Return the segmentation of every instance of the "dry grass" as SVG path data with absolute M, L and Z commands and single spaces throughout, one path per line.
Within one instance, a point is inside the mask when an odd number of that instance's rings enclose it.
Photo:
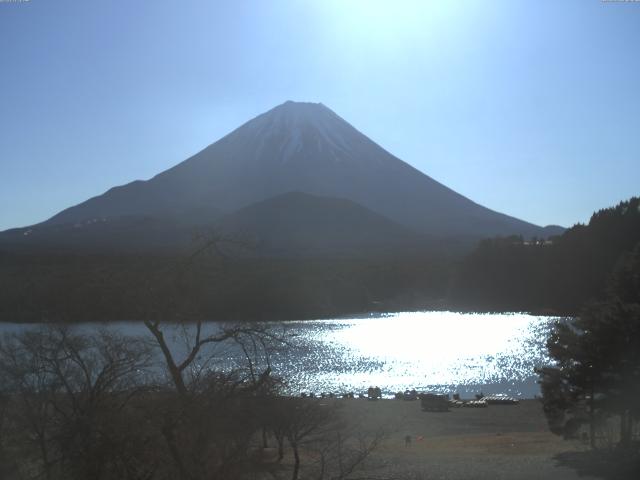
M 563 452 L 579 452 L 587 449 L 582 443 L 565 441 L 549 432 L 540 403 L 534 400 L 526 400 L 515 406 L 492 406 L 482 409 L 461 408 L 445 413 L 422 412 L 419 402 L 408 402 L 393 400 L 370 401 L 362 400 L 338 400 L 343 406 L 344 418 L 363 431 L 373 432 L 381 428 L 389 434 L 366 465 L 366 474 L 374 478 L 456 479 L 521 479 L 568 480 L 582 478 L 572 469 L 558 464 L 554 457 Z M 411 443 L 406 446 L 405 439 L 407 435 L 411 436 Z

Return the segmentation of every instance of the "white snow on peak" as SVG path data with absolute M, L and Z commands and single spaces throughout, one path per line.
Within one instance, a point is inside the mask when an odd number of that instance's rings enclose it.
M 350 151 L 349 145 L 343 134 L 348 130 L 348 124 L 343 125 L 344 121 L 329 109 L 322 104 L 302 103 L 288 101 L 254 120 L 252 127 L 252 133 L 262 140 L 256 153 L 259 157 L 268 139 L 274 138 L 282 140 L 279 149 L 281 155 L 280 159 L 281 163 L 286 163 L 306 146 L 318 150 L 325 151 L 337 162 L 346 153 Z

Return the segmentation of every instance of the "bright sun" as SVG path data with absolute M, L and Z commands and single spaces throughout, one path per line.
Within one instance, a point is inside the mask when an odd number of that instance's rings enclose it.
M 343 33 L 372 42 L 382 42 L 390 44 L 420 36 L 427 35 L 448 25 L 455 19 L 460 9 L 459 2 L 448 1 L 408 0 L 387 1 L 381 0 L 330 0 L 324 4 L 334 23 Z

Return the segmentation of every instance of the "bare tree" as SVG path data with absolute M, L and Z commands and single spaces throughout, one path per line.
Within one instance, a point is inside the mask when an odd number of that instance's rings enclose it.
M 384 430 L 379 430 L 369 435 L 346 428 L 339 428 L 332 431 L 327 431 L 320 440 L 318 468 L 316 479 L 321 480 L 344 480 L 358 478 L 354 477 L 367 459 L 378 447 L 380 443 L 386 436 Z
M 13 435 L 24 461 L 21 463 L 45 478 L 100 478 L 115 470 L 127 469 L 127 457 L 120 447 L 123 438 L 131 432 L 116 420 L 122 418 L 121 413 L 137 392 L 139 370 L 147 365 L 149 357 L 142 343 L 130 338 L 126 339 L 116 334 L 99 332 L 91 337 L 70 332 L 64 328 L 49 328 L 36 331 L 28 331 L 5 338 L 0 345 L 0 370 L 9 382 L 8 388 L 14 401 L 9 407 L 14 415 Z
M 210 478 L 232 468 L 237 470 L 240 464 L 245 463 L 250 440 L 261 422 L 263 445 L 266 440 L 264 423 L 260 415 L 260 399 L 273 389 L 276 381 L 271 374 L 270 352 L 282 341 L 282 336 L 257 323 L 214 324 L 206 323 L 195 306 L 204 295 L 203 291 L 211 287 L 212 277 L 201 274 L 205 270 L 215 269 L 220 276 L 228 259 L 225 251 L 244 247 L 244 242 L 218 235 L 209 235 L 204 243 L 190 256 L 172 266 L 164 275 L 164 289 L 162 293 L 149 290 L 149 306 L 144 313 L 144 323 L 160 352 L 174 393 L 178 397 L 166 396 L 161 432 L 176 474 L 185 479 Z M 220 364 L 216 353 L 234 348 L 245 361 L 233 366 Z M 185 348 L 180 349 L 170 336 L 177 331 Z
M 294 465 L 292 475 L 292 480 L 297 480 L 299 473 L 301 461 L 300 451 L 306 441 L 310 441 L 315 435 L 319 435 L 332 419 L 334 411 L 332 407 L 311 399 L 281 398 L 282 405 L 288 413 L 288 421 L 285 425 L 285 435 L 292 449 L 294 457 Z

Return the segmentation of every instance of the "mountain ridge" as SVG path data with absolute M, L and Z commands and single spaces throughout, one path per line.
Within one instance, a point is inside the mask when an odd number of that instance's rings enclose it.
M 255 203 L 289 192 L 303 192 L 312 195 L 347 199 L 394 222 L 421 233 L 446 238 L 461 236 L 472 238 L 515 234 L 541 237 L 561 232 L 561 228 L 541 227 L 486 208 L 443 185 L 386 151 L 323 104 L 288 101 L 248 121 L 194 155 L 147 180 L 139 180 L 111 188 L 106 192 L 62 211 L 35 227 L 125 216 L 180 217 L 194 212 L 216 210 L 223 216 Z M 194 219 L 194 224 L 206 224 L 212 219 L 203 217 Z

